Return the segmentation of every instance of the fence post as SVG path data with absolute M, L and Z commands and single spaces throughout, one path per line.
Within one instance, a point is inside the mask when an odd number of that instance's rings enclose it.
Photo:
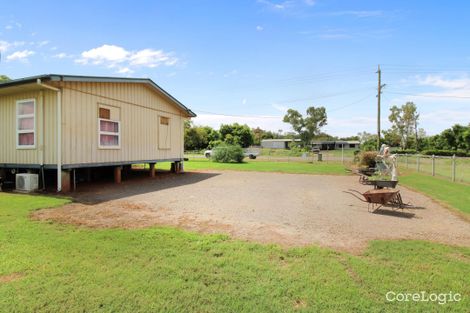
M 408 154 L 405 154 L 406 166 L 407 170 L 409 166 Z
M 452 157 L 452 181 L 455 182 L 456 178 L 456 157 L 455 153 Z
M 435 155 L 432 155 L 432 176 L 435 176 Z
M 344 144 L 342 144 L 342 152 L 341 156 L 342 164 L 344 164 Z
M 420 156 L 419 155 L 416 156 L 417 158 L 416 162 L 417 172 L 421 171 L 420 170 Z

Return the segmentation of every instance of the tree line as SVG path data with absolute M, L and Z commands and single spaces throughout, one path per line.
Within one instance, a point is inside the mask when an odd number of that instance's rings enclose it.
M 429 151 L 433 151 L 437 154 L 441 152 L 445 154 L 446 151 L 455 152 L 462 151 L 468 153 L 470 150 L 470 123 L 467 125 L 456 124 L 436 135 L 428 136 L 423 128 L 419 128 L 419 121 L 420 115 L 416 105 L 412 102 L 408 102 L 399 107 L 395 106 L 391 107 L 388 119 L 392 125 L 391 128 L 382 131 L 381 143 L 385 143 L 390 146 L 403 151 L 411 150 L 416 152 Z M 375 150 L 377 147 L 377 136 L 366 132 L 358 133 L 363 150 Z

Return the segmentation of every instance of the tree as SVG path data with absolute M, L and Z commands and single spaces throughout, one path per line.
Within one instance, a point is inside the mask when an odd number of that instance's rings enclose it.
M 402 149 L 406 149 L 410 147 L 410 144 L 413 136 L 417 139 L 417 128 L 419 116 L 416 105 L 412 102 L 407 102 L 406 104 L 400 107 L 394 106 L 390 109 L 391 113 L 388 120 L 392 123 L 391 131 L 399 135 L 401 139 L 400 141 L 400 145 Z
M 443 131 L 440 135 L 442 139 L 443 143 L 445 149 L 454 150 L 463 149 L 467 149 L 466 143 L 464 137 L 465 132 L 470 128 L 457 124 L 456 124 L 450 128 Z
M 462 137 L 465 147 L 465 152 L 466 150 L 467 154 L 470 149 L 470 126 L 463 132 Z
M 11 80 L 8 76 L 4 75 L 0 75 L 0 83 L 3 82 L 5 82 Z
M 217 131 L 208 126 L 195 126 L 188 120 L 185 124 L 185 133 L 184 131 L 185 139 L 184 137 L 185 150 L 201 150 L 206 149 L 210 146 L 211 142 L 213 142 L 219 139 L 219 135 Z
M 327 116 L 326 111 L 324 107 L 309 107 L 306 112 L 307 113 L 304 118 L 298 111 L 293 109 L 289 109 L 283 119 L 283 123 L 289 123 L 297 134 L 298 134 L 304 147 L 309 145 L 314 137 L 316 135 L 320 133 L 321 127 L 327 124 Z
M 255 128 L 252 129 L 252 130 L 254 137 L 254 145 L 260 145 L 262 140 L 265 139 L 272 139 L 281 138 L 282 136 L 283 135 L 279 135 L 279 133 L 267 130 L 264 130 L 259 127 Z
M 387 129 L 389 130 L 384 130 L 382 131 L 383 137 L 384 142 L 391 147 L 400 147 L 401 143 L 401 138 L 397 131 L 396 131 L 392 129 Z
M 221 124 L 219 131 L 220 135 L 220 139 L 224 142 L 234 145 L 239 145 L 243 148 L 248 147 L 254 143 L 254 136 L 252 130 L 246 125 L 241 125 L 237 123 L 232 124 Z
M 361 150 L 366 151 L 372 151 L 377 150 L 377 135 L 369 133 L 364 131 L 364 132 L 358 134 Z M 381 143 L 383 140 L 383 138 L 381 138 Z

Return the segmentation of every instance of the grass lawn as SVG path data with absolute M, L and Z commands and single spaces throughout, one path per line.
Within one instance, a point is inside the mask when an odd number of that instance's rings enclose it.
M 452 177 L 453 168 L 452 165 L 452 161 L 450 158 L 442 157 L 440 159 L 438 156 L 435 160 L 435 174 L 443 178 L 447 178 L 448 182 Z M 470 158 L 456 158 L 456 180 L 461 182 L 470 183 Z M 409 170 L 417 170 L 417 160 L 416 156 L 411 156 L 411 154 L 408 158 L 408 165 L 406 162 L 406 157 L 402 156 L 398 158 L 400 169 Z M 420 172 L 428 174 L 432 174 L 432 160 L 429 156 L 427 157 L 421 157 L 419 161 L 420 165 Z
M 409 171 L 399 178 L 401 184 L 426 194 L 433 198 L 459 210 L 467 214 L 470 214 L 470 185 L 461 183 L 454 183 L 445 178 L 435 177 L 411 171 Z
M 345 166 L 340 163 L 336 163 L 316 162 L 312 163 L 300 162 L 275 162 L 250 160 L 243 163 L 219 163 L 213 162 L 207 159 L 190 159 L 190 161 L 184 163 L 185 170 L 225 170 L 248 171 L 273 172 L 293 173 L 316 174 L 332 174 L 337 175 L 346 174 Z M 162 165 L 166 168 L 169 166 Z
M 31 221 L 28 217 L 29 211 L 43 207 L 60 205 L 68 201 L 49 197 L 7 194 L 0 193 L 0 312 L 249 312 L 295 312 L 467 312 L 470 305 L 470 248 L 460 248 L 417 241 L 374 241 L 363 255 L 356 256 L 316 247 L 284 249 L 274 245 L 261 245 L 232 240 L 222 235 L 201 235 L 169 228 L 152 228 L 136 230 L 110 229 L 106 230 L 90 229 L 44 222 Z M 389 291 L 398 292 L 461 293 L 462 301 L 441 305 L 430 302 L 387 302 L 384 295 Z

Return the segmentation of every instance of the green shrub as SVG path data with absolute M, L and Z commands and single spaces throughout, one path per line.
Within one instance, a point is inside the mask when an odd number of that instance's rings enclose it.
M 359 164 L 365 166 L 370 167 L 374 167 L 376 166 L 376 162 L 375 159 L 377 156 L 377 152 L 373 151 L 364 151 L 359 154 Z
M 390 153 L 393 154 L 416 154 L 417 152 L 416 150 L 412 149 L 404 149 L 398 150 L 392 149 Z
M 240 163 L 243 161 L 244 155 L 243 149 L 239 146 L 224 143 L 219 145 L 213 149 L 212 158 L 213 161 L 221 163 Z
M 464 151 L 446 150 L 426 150 L 422 152 L 423 155 L 427 155 L 446 156 L 453 156 L 454 154 L 459 157 L 466 157 L 470 156 L 470 154 Z

